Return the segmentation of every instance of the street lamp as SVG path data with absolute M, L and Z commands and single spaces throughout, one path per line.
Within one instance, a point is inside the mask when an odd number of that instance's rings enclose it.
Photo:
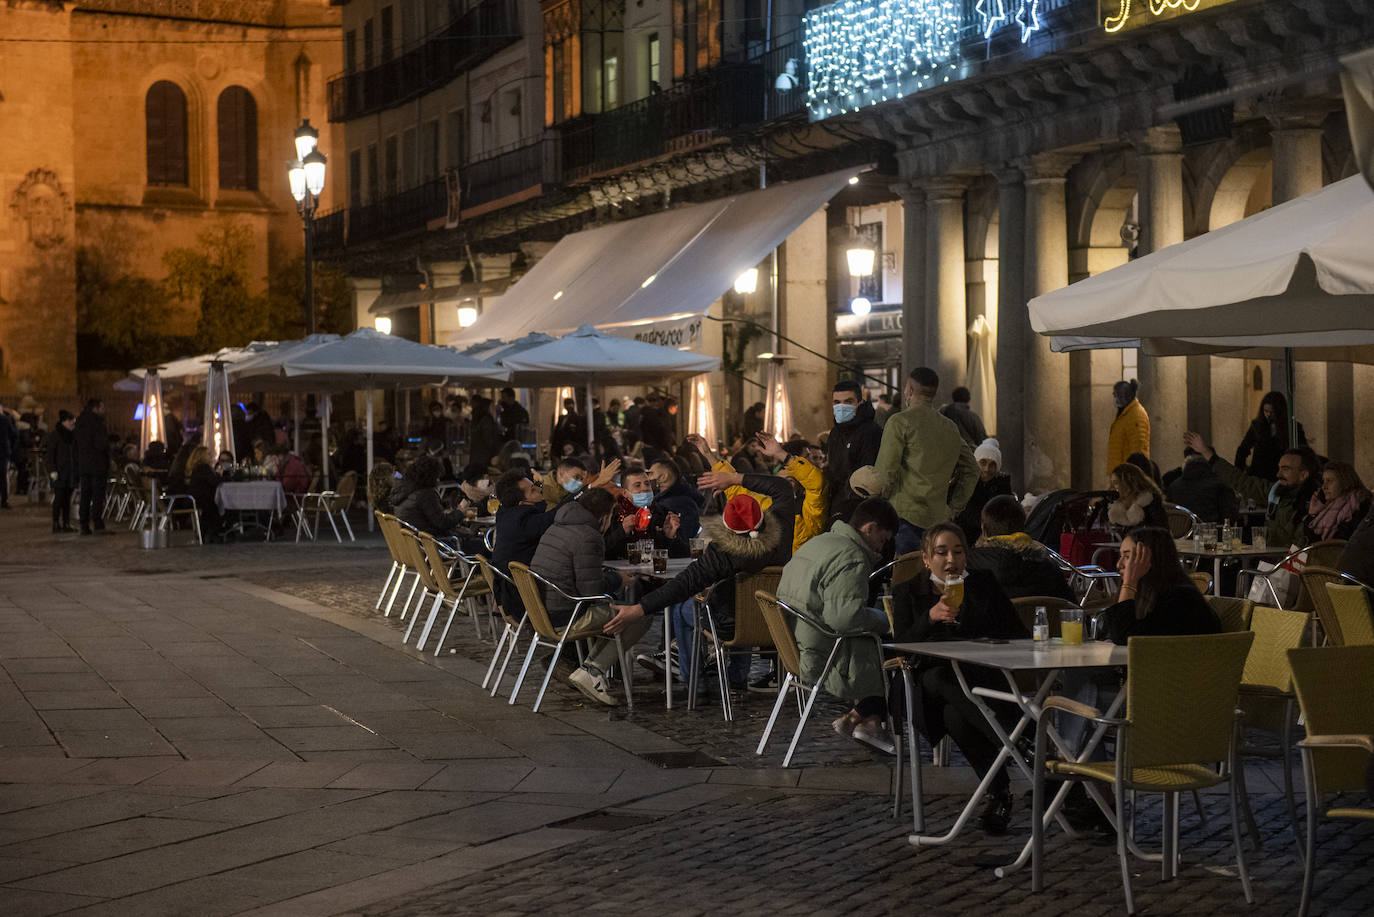
M 307 336 L 314 334 L 313 259 L 313 216 L 317 209 L 319 197 L 324 189 L 327 157 L 317 149 L 319 132 L 305 118 L 295 132 L 294 141 L 298 158 L 289 164 L 288 175 L 291 192 L 303 220 L 305 236 L 305 331 Z

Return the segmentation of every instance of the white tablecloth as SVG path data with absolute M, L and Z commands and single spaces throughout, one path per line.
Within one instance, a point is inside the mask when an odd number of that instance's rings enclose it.
M 228 482 L 220 485 L 216 492 L 216 504 L 222 511 L 270 511 L 283 512 L 286 507 L 286 498 L 281 483 L 274 481 L 251 481 L 247 482 Z

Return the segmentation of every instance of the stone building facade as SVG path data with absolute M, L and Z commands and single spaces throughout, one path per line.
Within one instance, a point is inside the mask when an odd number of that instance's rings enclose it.
M 77 253 L 121 275 L 158 280 L 167 274 L 162 255 L 173 247 L 193 246 L 207 230 L 241 225 L 251 238 L 250 280 L 260 292 L 276 267 L 300 255 L 303 231 L 287 186 L 286 162 L 293 157 L 293 131 L 304 117 L 322 126 L 321 149 L 333 152 L 325 107 L 325 76 L 339 67 L 338 11 L 325 0 L 85 0 L 75 3 L 19 1 L 0 5 L 0 188 L 4 196 L 0 215 L 0 399 L 31 391 L 51 409 L 98 385 L 78 380 L 77 334 L 93 330 L 78 326 Z M 194 302 L 178 302 L 162 334 L 190 335 L 199 316 Z

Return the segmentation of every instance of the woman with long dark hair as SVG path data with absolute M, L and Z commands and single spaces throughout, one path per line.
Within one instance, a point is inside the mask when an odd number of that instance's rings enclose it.
M 1181 565 L 1174 540 L 1167 528 L 1143 527 L 1134 530 L 1123 539 L 1118 566 L 1122 581 L 1117 603 L 1103 612 L 1113 643 L 1124 646 L 1131 636 L 1187 635 L 1220 633 L 1222 629 L 1218 618 Z
M 1263 397 L 1258 414 L 1251 424 L 1236 453 L 1235 466 L 1243 470 L 1247 468 L 1246 461 L 1249 457 L 1248 472 L 1252 475 L 1276 481 L 1279 457 L 1290 447 L 1288 406 L 1284 394 L 1271 390 Z M 1307 446 L 1307 440 L 1302 425 L 1295 422 L 1297 446 Z

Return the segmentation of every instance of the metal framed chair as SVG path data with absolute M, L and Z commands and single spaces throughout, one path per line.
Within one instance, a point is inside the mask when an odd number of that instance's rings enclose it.
M 1305 869 L 1298 917 L 1307 917 L 1316 869 L 1316 833 L 1319 818 L 1374 820 L 1374 809 L 1345 806 L 1327 809 L 1322 801 L 1325 794 L 1368 791 L 1365 777 L 1370 756 L 1374 751 L 1374 645 L 1293 649 L 1288 652 L 1294 686 L 1308 735 L 1300 744 L 1307 798 L 1307 818 L 1304 861 Z
M 824 623 L 792 607 L 767 591 L 757 590 L 755 596 L 778 653 L 779 662 L 786 674 L 755 754 L 763 755 L 783 704 L 794 691 L 799 711 L 799 720 L 783 760 L 783 767 L 789 766 L 822 684 L 832 668 L 840 646 L 847 640 L 868 640 L 873 642 L 881 667 L 882 663 L 882 637 L 866 631 L 850 632 L 837 632 Z M 786 616 L 806 623 L 833 642 L 826 661 L 814 679 L 809 682 L 802 670 L 800 650 Z M 887 726 L 892 729 L 890 711 Z
M 728 655 L 751 652 L 756 648 L 767 650 L 775 648 L 775 640 L 760 611 L 756 595 L 759 590 L 767 592 L 775 590 L 782 574 L 782 567 L 766 567 L 757 573 L 737 576 L 735 580 L 734 629 L 731 637 L 722 639 L 710 602 L 702 601 L 697 605 L 705 617 L 704 626 L 695 627 L 691 652 L 691 667 L 688 678 L 688 698 L 695 699 L 699 681 L 702 641 L 709 638 L 716 664 L 723 718 L 728 722 L 733 721 L 733 706 L 726 674 Z
M 540 646 L 553 647 L 554 651 L 533 708 L 533 712 L 538 712 L 554 670 L 564 647 L 568 641 L 605 638 L 601 627 L 593 625 L 578 626 L 579 615 L 588 603 L 615 601 L 610 595 L 573 596 L 519 562 L 513 561 L 509 564 L 512 580 L 521 596 L 533 634 L 522 668 L 514 686 L 508 703 L 514 706 L 535 654 Z M 560 628 L 553 625 L 546 608 L 541 588 L 555 591 L 574 605 L 568 624 Z M 614 638 L 621 667 L 628 708 L 633 711 L 632 675 L 621 636 L 617 634 Z
M 356 540 L 347 517 L 347 511 L 353 500 L 357 485 L 357 472 L 347 472 L 340 480 L 336 490 L 305 494 L 302 498 L 301 510 L 298 519 L 296 538 L 298 543 L 303 528 L 309 533 L 312 540 L 317 538 L 321 513 L 327 518 L 338 542 L 342 544 L 342 538 L 334 518 L 336 514 L 343 523 L 351 542 Z M 306 518 L 307 513 L 314 514 L 313 528 Z
M 916 578 L 924 569 L 924 561 L 922 552 L 914 551 L 902 555 L 874 570 L 869 577 L 870 582 L 878 582 L 885 583 L 887 587 L 894 588 Z
M 1341 646 L 1361 646 L 1374 645 L 1374 614 L 1371 610 L 1370 594 L 1363 585 L 1326 582 L 1325 587 L 1332 620 L 1337 630 L 1335 637 L 1328 629 L 1328 636 L 1333 644 Z M 1354 579 L 1343 574 L 1344 579 Z
M 1182 637 L 1132 637 L 1128 644 L 1127 712 L 1124 718 L 1106 718 L 1098 710 L 1062 697 L 1048 697 L 1042 710 L 1056 709 L 1116 729 L 1116 761 L 1046 761 L 1048 716 L 1040 716 L 1036 732 L 1032 824 L 1032 890 L 1043 890 L 1046 777 L 1099 781 L 1112 785 L 1116 806 L 1117 845 L 1127 912 L 1134 913 L 1124 815 L 1128 790 L 1163 794 L 1163 835 L 1162 876 L 1166 880 L 1178 877 L 1178 793 L 1228 783 L 1230 791 L 1232 834 L 1239 874 L 1247 903 L 1254 901 L 1241 843 L 1236 772 L 1239 727 L 1235 709 L 1246 656 L 1255 638 L 1252 632 Z
M 1191 510 L 1183 506 L 1166 502 L 1164 506 L 1169 530 L 1173 538 L 1177 540 L 1190 538 L 1196 526 L 1200 520 Z
M 160 529 L 168 530 L 170 538 L 171 522 L 175 517 L 189 518 L 198 544 L 204 544 L 198 507 L 194 498 L 188 494 L 169 494 L 159 496 L 159 501 L 162 505 L 159 525 Z
M 1275 749 L 1249 744 L 1242 733 L 1241 757 L 1277 758 L 1282 761 L 1285 799 L 1295 838 L 1301 842 L 1293 791 L 1292 749 L 1296 699 L 1292 687 L 1292 674 L 1287 658 L 1287 650 L 1301 646 L 1312 615 L 1264 606 L 1254 606 L 1249 629 L 1254 635 L 1254 641 L 1246 658 L 1240 691 L 1240 708 L 1243 714 L 1242 729 L 1254 729 L 1274 735 L 1279 743 Z M 1261 839 L 1253 815 L 1242 768 L 1238 773 L 1242 811 L 1256 849 L 1261 846 Z
M 1210 593 L 1212 586 L 1212 575 L 1204 571 L 1195 571 L 1187 574 L 1189 578 L 1201 594 L 1206 595 Z
M 1069 579 L 1071 589 L 1075 583 L 1083 590 L 1079 600 L 1080 606 L 1087 607 L 1088 600 L 1100 585 L 1108 600 L 1111 594 L 1110 583 L 1120 577 L 1116 571 L 1109 571 L 1096 564 L 1089 564 L 1077 567 L 1051 548 L 1041 545 L 1047 554 L 1060 568 Z
M 1312 645 L 1320 645 L 1324 642 L 1333 645 L 1340 646 L 1346 644 L 1342 631 L 1341 622 L 1332 603 L 1332 597 L 1328 590 L 1328 585 L 1341 585 L 1344 581 L 1339 570 L 1331 567 L 1309 563 L 1303 568 L 1301 576 L 1304 593 L 1310 603 L 1309 607 L 1315 612 L 1315 620 L 1324 635 L 1324 641 L 1318 639 L 1314 629 Z
M 474 600 L 490 598 L 491 593 L 483 579 L 477 577 L 478 570 L 475 558 L 469 558 L 458 552 L 454 570 L 463 577 L 461 585 L 455 588 L 454 581 L 445 556 L 435 538 L 427 533 L 420 533 L 418 540 L 426 555 L 431 575 L 442 596 L 452 600 L 448 617 L 435 651 L 436 657 L 451 627 L 459 605 Z M 416 649 L 423 650 L 442 604 L 437 595 L 417 642 Z M 483 639 L 478 611 L 470 605 L 468 610 L 473 621 L 477 639 Z M 414 627 L 416 615 L 410 627 Z
M 504 622 L 504 629 L 498 641 L 482 685 L 484 689 L 490 684 L 490 696 L 495 696 L 527 623 L 528 615 L 522 608 L 518 622 L 499 599 L 498 582 L 503 582 L 515 589 L 514 581 L 489 562 L 487 557 L 479 554 L 476 558 L 478 566 L 495 600 L 497 610 Z M 501 659 L 500 670 L 496 670 L 497 659 Z M 502 658 L 502 649 L 506 652 Z
M 396 521 L 395 517 L 380 510 L 374 510 L 374 515 L 390 554 L 392 562 L 377 601 L 374 606 L 374 610 L 380 610 L 383 602 L 386 598 L 388 591 L 392 591 L 394 597 L 393 585 L 399 586 L 400 578 L 405 576 L 408 570 L 403 560 L 396 540 L 398 529 L 393 523 Z M 385 615 L 390 614 L 390 604 Z
M 1224 632 L 1240 632 L 1249 630 L 1255 603 L 1248 599 L 1207 595 L 1206 599 L 1209 606 L 1218 617 Z

